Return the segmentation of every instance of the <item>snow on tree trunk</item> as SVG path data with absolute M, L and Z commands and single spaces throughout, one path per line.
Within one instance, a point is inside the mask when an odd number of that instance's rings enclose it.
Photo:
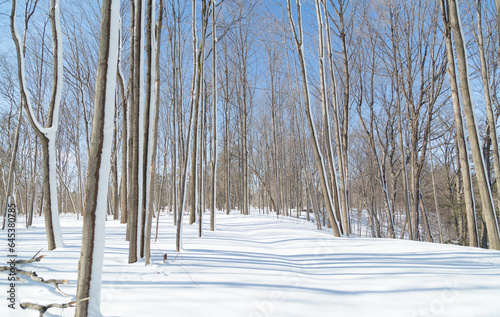
M 25 72 L 25 62 L 21 39 L 16 27 L 17 23 L 17 0 L 12 1 L 11 22 L 11 27 L 12 37 L 15 43 L 18 63 L 18 71 L 21 99 L 27 110 L 28 118 L 33 128 L 39 137 L 42 144 L 44 158 L 43 162 L 44 170 L 43 174 L 44 202 L 44 211 L 48 245 L 49 250 L 64 246 L 63 239 L 60 227 L 58 214 L 56 172 L 56 159 L 55 144 L 58 122 L 58 114 L 60 105 L 63 74 L 62 37 L 60 22 L 60 8 L 58 0 L 50 0 L 50 12 L 49 14 L 51 25 L 53 41 L 53 77 L 52 90 L 47 119 L 47 127 L 43 127 L 37 118 L 31 104 L 31 99 L 26 85 Z
M 113 135 L 116 77 L 118 54 L 119 0 L 103 0 L 102 9 L 99 56 L 97 75 L 92 136 L 89 165 L 86 183 L 85 196 L 85 212 L 83 222 L 82 247 L 78 270 L 78 277 L 77 300 L 83 300 L 77 304 L 75 316 L 100 316 L 101 279 L 102 275 L 104 250 L 105 246 L 105 219 L 106 215 L 112 139 Z M 89 297 L 87 302 L 82 299 Z
M 143 168 L 142 173 L 144 182 L 142 191 L 143 195 L 141 210 L 142 221 L 141 236 L 141 257 L 146 257 L 145 251 L 148 237 L 147 234 L 148 229 L 147 224 L 150 212 L 149 207 L 149 196 L 151 175 L 150 170 L 152 161 L 153 141 L 153 128 L 154 112 L 152 109 L 155 104 L 155 71 L 154 42 L 155 0 L 149 0 L 147 6 L 146 17 L 147 15 L 146 28 L 146 85 L 144 117 L 144 151 L 146 158 L 143 162 Z
M 149 26 L 151 29 L 150 37 L 152 46 L 151 49 L 151 87 L 155 87 L 151 91 L 151 98 L 150 96 L 151 105 L 154 105 L 154 111 L 151 111 L 150 120 L 153 124 L 150 130 L 149 138 L 149 144 L 151 148 L 151 153 L 148 157 L 149 163 L 147 166 L 149 167 L 149 179 L 147 191 L 147 209 L 145 247 L 145 265 L 149 264 L 151 260 L 151 254 L 150 250 L 151 238 L 152 220 L 154 209 L 154 191 L 156 164 L 157 141 L 158 131 L 159 101 L 160 85 L 159 52 L 161 41 L 161 28 L 162 22 L 163 0 L 160 0 L 158 24 L 158 34 L 155 34 L 154 22 L 155 20 L 155 0 L 151 0 L 151 17 L 149 21 Z

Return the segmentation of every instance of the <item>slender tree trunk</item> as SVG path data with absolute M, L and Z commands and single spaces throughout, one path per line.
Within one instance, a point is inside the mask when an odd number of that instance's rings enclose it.
M 38 191 L 37 190 L 38 180 L 37 171 L 36 173 L 37 167 L 38 155 L 35 155 L 33 166 L 32 174 L 31 187 L 31 197 L 32 197 L 31 201 L 29 214 L 26 226 L 29 229 L 32 225 L 33 218 L 36 207 L 35 206 L 37 201 L 38 195 L 37 196 Z M 38 151 L 38 144 L 36 140 L 36 135 L 35 138 L 35 153 L 39 152 Z
M 430 242 L 434 242 L 434 241 L 431 230 L 427 211 L 425 207 L 425 203 L 424 203 L 421 191 L 420 190 L 419 195 L 420 197 L 419 202 L 422 215 L 424 221 L 425 231 L 425 236 L 427 241 Z
M 321 93 L 321 98 L 323 117 L 323 124 L 325 137 L 327 161 L 332 179 L 332 194 L 333 202 L 337 217 L 341 222 L 340 231 L 347 236 L 349 235 L 348 217 L 346 211 L 347 208 L 342 205 L 339 199 L 339 191 L 337 187 L 337 174 L 333 159 L 333 151 L 331 146 L 329 114 L 328 107 L 328 100 L 326 86 L 326 79 L 324 59 L 323 28 L 321 9 L 319 0 L 316 0 L 316 11 L 318 27 L 319 49 L 319 62 Z M 327 12 L 325 10 L 326 18 L 327 20 L 328 18 Z
M 140 209 L 141 224 L 140 229 L 140 257 L 144 259 L 145 255 L 146 225 L 149 211 L 148 207 L 150 178 L 149 169 L 151 165 L 152 143 L 152 125 L 151 121 L 154 114 L 152 110 L 154 106 L 154 89 L 155 83 L 151 81 L 154 76 L 153 45 L 154 39 L 152 39 L 154 19 L 154 14 L 155 0 L 148 0 L 146 7 L 146 31 L 145 40 L 146 62 L 145 98 L 143 123 L 144 121 L 142 152 L 145 157 L 142 161 L 142 165 L 140 172 L 142 175 L 142 184 L 141 189 L 142 193 L 142 197 Z
M 132 145 L 129 149 L 132 156 L 131 160 L 132 166 L 131 172 L 129 197 L 128 206 L 130 210 L 129 215 L 130 226 L 129 229 L 129 263 L 134 263 L 137 261 L 139 248 L 138 243 L 139 238 L 138 231 L 141 228 L 139 216 L 139 210 L 141 206 L 139 202 L 140 190 L 140 175 L 141 166 L 139 160 L 141 150 L 140 145 L 140 101 L 142 89 L 141 75 L 142 51 L 142 36 L 143 32 L 142 28 L 143 24 L 143 0 L 138 0 L 135 5 L 134 32 L 135 32 L 133 44 L 134 50 L 134 59 L 132 67 L 133 69 L 132 92 L 131 123 L 131 131 Z
M 434 168 L 432 148 L 430 146 L 429 149 L 430 159 L 431 177 L 433 188 L 433 194 L 436 212 L 438 222 L 439 236 L 439 240 L 442 245 L 444 242 L 443 232 L 442 230 L 441 217 L 438 200 L 436 185 L 434 174 Z
M 135 41 L 136 8 L 135 1 L 130 1 L 130 38 L 129 69 L 129 79 L 128 84 L 129 96 L 128 100 L 127 131 L 128 140 L 127 149 L 127 207 L 127 224 L 126 241 L 130 242 L 131 228 L 136 226 L 137 219 L 134 219 L 132 207 L 133 192 L 133 167 L 134 151 L 133 147 L 134 141 L 133 137 L 135 133 L 133 124 L 136 116 L 135 109 L 135 90 L 134 86 L 135 82 L 135 74 L 136 68 L 134 63 L 135 59 L 135 50 L 136 46 Z
M 406 157 L 405 153 L 402 120 L 401 97 L 401 93 L 399 77 L 399 68 L 397 56 L 397 46 L 398 40 L 396 36 L 394 14 L 391 10 L 391 40 L 392 44 L 393 52 L 392 60 L 394 69 L 394 80 L 396 84 L 396 99 L 398 115 L 398 128 L 400 143 L 400 148 L 401 162 L 403 170 L 403 183 L 404 187 L 403 191 L 405 206 L 406 216 L 406 220 L 405 220 L 408 224 L 409 239 L 413 240 L 416 238 L 414 233 L 413 228 L 410 209 L 410 205 L 409 190 L 407 169 L 406 164 Z M 404 235 L 404 229 L 402 233 Z
M 488 72 L 485 54 L 482 25 L 482 0 L 477 0 L 477 16 L 478 38 L 478 47 L 480 55 L 481 69 L 481 75 L 485 99 L 487 117 L 488 119 L 488 125 L 490 133 L 495 176 L 498 178 L 500 177 L 500 164 L 499 153 L 498 136 L 496 126 L 496 121 L 493 109 Z M 496 181 L 497 193 L 497 204 L 500 203 L 500 182 Z
M 339 33 L 342 45 L 342 57 L 345 80 L 344 97 L 343 117 L 338 132 L 342 138 L 338 141 L 341 146 L 342 154 L 338 159 L 340 163 L 341 170 L 340 175 L 341 186 L 340 188 L 341 202 L 342 204 L 344 221 L 347 227 L 345 230 L 349 231 L 349 194 L 348 171 L 348 132 L 349 124 L 350 92 L 350 71 L 346 37 L 347 33 L 345 29 L 345 6 L 349 3 L 342 0 L 339 4 L 340 9 L 336 12 L 339 17 L 340 26 Z M 339 106 L 336 100 L 337 121 L 339 119 Z M 332 0 L 329 1 L 333 4 Z
M 460 83 L 460 89 L 463 100 L 463 106 L 472 153 L 478 184 L 481 199 L 482 211 L 488 233 L 489 246 L 491 249 L 500 250 L 500 235 L 490 186 L 485 168 L 484 159 L 481 151 L 475 118 L 469 82 L 469 76 L 466 51 L 458 8 L 455 0 L 448 0 L 449 8 L 449 20 L 454 36 L 457 54 L 458 71 Z
M 207 10 L 206 0 L 202 0 L 202 6 L 201 10 L 202 14 L 202 24 L 199 47 L 198 44 L 198 39 L 196 33 L 196 1 L 193 0 L 193 37 L 194 61 L 195 75 L 196 77 L 193 83 L 192 99 L 194 109 L 193 134 L 193 140 L 191 168 L 191 188 L 190 197 L 191 203 L 189 224 L 195 223 L 196 217 L 196 184 L 198 148 L 198 133 L 199 109 L 201 90 L 203 80 L 202 73 L 204 65 L 204 51 L 205 45 L 208 14 Z
M 5 228 L 6 218 L 8 209 L 11 203 L 16 203 L 15 200 L 12 202 L 11 201 L 14 197 L 13 193 L 14 189 L 14 181 L 13 177 L 15 166 L 17 152 L 19 143 L 19 139 L 20 131 L 22 123 L 22 104 L 19 108 L 19 113 L 17 125 L 14 139 L 13 146 L 11 150 L 11 157 L 9 167 L 9 171 L 7 181 L 6 193 L 5 204 L 5 208 L 3 208 L 3 215 L 2 230 L 6 229 Z
M 329 186 L 326 177 L 326 173 L 321 153 L 320 153 L 318 141 L 311 113 L 311 109 L 308 82 L 305 59 L 302 45 L 303 41 L 303 37 L 300 0 L 297 0 L 298 28 L 298 34 L 292 17 L 291 4 L 291 0 L 287 0 L 287 7 L 289 20 L 296 46 L 298 52 L 301 69 L 301 74 L 303 85 L 303 90 L 306 114 L 308 124 L 311 135 L 316 162 L 320 178 L 324 199 L 324 201 L 333 231 L 334 235 L 338 237 L 340 236 L 340 231 L 334 213 L 332 200 Z
M 469 156 L 465 136 L 464 124 L 462 115 L 461 104 L 458 85 L 456 72 L 454 51 L 451 36 L 451 29 L 448 5 L 446 4 L 448 0 L 441 0 L 441 6 L 445 35 L 448 63 L 448 72 L 450 80 L 456 130 L 457 130 L 456 140 L 458 147 L 458 151 L 460 162 L 460 168 L 462 177 L 463 189 L 467 220 L 469 245 L 477 248 L 478 244 L 475 203 L 473 194 L 472 181 L 470 170 Z
M 160 60 L 161 33 L 164 1 L 160 0 L 159 5 L 159 15 L 156 27 L 156 32 L 152 32 L 151 37 L 151 41 L 156 44 L 152 50 L 151 59 L 154 52 L 154 62 L 151 66 L 154 70 L 154 75 L 151 79 L 151 84 L 156 88 L 150 93 L 155 95 L 151 102 L 154 103 L 154 112 L 152 134 L 152 146 L 149 186 L 148 193 L 149 197 L 148 202 L 148 215 L 146 229 L 145 254 L 145 266 L 151 263 L 151 237 L 152 221 L 154 209 L 153 203 L 154 201 L 155 177 L 156 173 L 156 162 L 159 114 L 160 100 L 160 68 L 159 64 Z M 153 11 L 150 22 L 150 26 L 154 31 L 154 10 L 157 9 L 153 6 L 156 2 L 152 1 L 152 11 Z
M 114 115 L 115 121 L 114 119 L 113 140 L 111 158 L 111 177 L 112 181 L 111 192 L 111 202 L 113 214 L 113 219 L 118 221 L 119 217 L 119 196 L 118 173 L 118 168 L 117 164 L 118 160 L 118 126 L 118 104 L 115 105 Z
M 121 25 L 120 28 L 120 36 L 119 43 L 120 47 L 119 52 L 117 72 L 117 81 L 120 88 L 122 108 L 122 131 L 121 135 L 122 139 L 121 172 L 120 189 L 120 223 L 127 223 L 128 216 L 127 212 L 128 182 L 127 183 L 128 177 L 128 161 L 127 157 L 128 153 L 127 149 L 128 139 L 128 105 L 129 105 L 127 96 L 125 92 L 125 85 L 123 79 L 123 75 L 121 71 Z M 132 51 L 130 54 L 132 55 Z
M 75 316 L 100 316 L 100 293 L 104 251 L 106 206 L 110 165 L 113 119 L 114 119 L 116 75 L 118 50 L 119 0 L 103 0 L 101 14 L 101 29 L 94 112 L 91 148 L 85 194 L 85 212 L 83 223 L 82 248 L 78 268 L 77 299 L 78 303 L 76 307 Z
M 212 64 L 212 135 L 212 141 L 211 182 L 211 194 L 210 225 L 210 230 L 213 231 L 215 230 L 215 222 L 216 200 L 217 165 L 217 72 L 217 53 L 216 46 L 217 42 L 215 13 L 216 11 L 216 0 L 212 0 L 212 53 L 213 57 Z

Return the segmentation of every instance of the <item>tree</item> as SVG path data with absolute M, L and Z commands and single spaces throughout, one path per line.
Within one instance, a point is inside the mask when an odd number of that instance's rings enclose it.
M 191 177 L 190 198 L 191 202 L 190 215 L 190 224 L 194 223 L 196 216 L 196 185 L 198 145 L 198 136 L 199 132 L 198 128 L 200 99 L 203 80 L 203 71 L 205 55 L 206 32 L 208 23 L 209 11 L 206 0 L 202 0 L 201 7 L 202 26 L 201 29 L 200 42 L 198 47 L 198 40 L 196 28 L 196 0 L 193 0 L 193 32 L 193 41 L 195 77 L 193 82 L 192 93 L 192 105 L 194 110 L 193 125 L 193 140 L 191 164 Z
M 457 5 L 456 0 L 447 0 L 446 12 L 449 14 L 449 22 L 454 36 L 457 55 L 458 72 L 460 92 L 462 97 L 464 111 L 473 159 L 476 173 L 478 186 L 481 199 L 482 211 L 488 233 L 489 246 L 491 249 L 500 250 L 500 236 L 491 190 L 486 171 L 483 154 L 480 147 L 470 88 L 469 81 L 469 75 L 467 58 L 460 18 Z
M 44 208 L 45 223 L 49 250 L 64 246 L 62 234 L 59 222 L 59 216 L 57 198 L 56 169 L 56 159 L 55 144 L 58 125 L 58 120 L 61 97 L 63 75 L 62 44 L 62 37 L 60 25 L 60 8 L 58 0 L 51 0 L 49 18 L 50 16 L 53 44 L 53 75 L 52 90 L 47 118 L 46 127 L 43 127 L 37 118 L 31 104 L 31 99 L 26 85 L 25 72 L 25 63 L 21 40 L 20 36 L 17 30 L 17 23 L 16 19 L 17 9 L 17 0 L 13 0 L 10 20 L 12 36 L 15 43 L 18 63 L 18 73 L 21 97 L 22 102 L 26 108 L 28 118 L 42 145 L 43 161 L 43 184 Z
M 342 204 L 339 198 L 339 191 L 337 187 L 337 172 L 333 160 L 333 154 L 330 136 L 330 121 L 328 107 L 328 98 L 326 84 L 326 68 L 324 60 L 323 27 L 322 14 L 319 0 L 316 0 L 316 11 L 318 27 L 318 33 L 319 45 L 318 50 L 320 79 L 320 90 L 323 118 L 323 124 L 325 137 L 327 162 L 328 164 L 332 180 L 332 193 L 333 203 L 338 216 L 336 217 L 342 220 L 341 232 L 348 236 L 349 234 L 349 224 L 347 210 L 347 204 L 344 204 L 346 196 L 341 196 L 343 199 Z M 326 21 L 328 18 L 325 2 L 323 1 L 325 11 Z M 341 182 L 343 185 L 340 190 L 345 190 L 345 182 Z M 331 50 L 331 46 L 328 44 L 329 54 Z M 339 155 L 339 162 L 343 160 Z M 330 68 L 332 73 L 333 73 L 332 65 Z M 327 33 L 327 37 L 329 38 L 329 33 Z M 333 74 L 331 79 L 334 80 Z M 329 28 L 328 23 L 326 28 Z M 343 172 L 341 177 L 344 177 Z
M 118 56 L 119 0 L 103 0 L 101 14 L 100 42 L 93 124 L 90 157 L 85 190 L 85 210 L 83 221 L 82 246 L 78 270 L 77 304 L 75 316 L 100 316 L 100 290 L 105 243 L 105 221 L 107 205 L 108 187 L 115 102 L 116 75 Z
M 216 20 L 215 16 L 216 8 L 216 0 L 212 0 L 212 39 L 212 112 L 212 146 L 211 169 L 211 190 L 210 197 L 211 195 L 210 222 L 210 230 L 215 231 L 215 221 L 216 199 L 217 168 L 217 53 L 216 46 L 217 42 L 216 27 Z
M 466 211 L 468 231 L 468 236 L 469 246 L 478 247 L 478 241 L 475 204 L 473 194 L 471 174 L 470 170 L 469 155 L 466 142 L 459 90 L 456 71 L 455 60 L 455 56 L 451 36 L 451 28 L 449 7 L 446 0 L 441 0 L 441 9 L 444 28 L 444 34 L 446 42 L 448 63 L 448 73 L 450 80 L 455 123 L 457 133 L 455 138 L 458 145 L 458 154 L 460 158 L 460 165 Z
M 155 88 L 151 90 L 151 95 L 150 102 L 154 104 L 154 113 L 152 117 L 153 126 L 152 128 L 150 141 L 152 149 L 150 160 L 149 181 L 147 194 L 148 196 L 146 232 L 145 237 L 145 265 L 149 265 L 151 254 L 150 249 L 152 220 L 154 209 L 153 205 L 154 201 L 156 166 L 157 145 L 158 133 L 158 125 L 160 101 L 160 67 L 159 63 L 160 59 L 161 35 L 162 22 L 164 2 L 160 0 L 159 5 L 159 15 L 156 27 L 156 32 L 150 30 L 151 41 L 157 42 L 151 50 L 150 58 L 152 58 L 154 52 L 154 62 L 150 65 L 152 72 L 154 67 L 154 74 L 151 78 L 150 84 Z M 151 8 L 147 8 L 153 12 L 148 13 L 148 28 L 154 29 L 154 0 L 151 4 Z
M 289 21 L 297 51 L 299 57 L 299 61 L 301 69 L 302 86 L 305 109 L 309 130 L 312 140 L 314 153 L 321 183 L 323 193 L 324 201 L 329 219 L 331 225 L 335 236 L 340 236 L 340 232 L 334 212 L 330 189 L 326 177 L 326 173 L 323 161 L 322 155 L 321 155 L 315 129 L 311 114 L 309 90 L 303 46 L 303 38 L 302 21 L 300 0 L 296 1 L 297 5 L 298 27 L 298 31 L 296 28 L 295 23 L 292 17 L 291 1 L 287 0 L 287 8 Z
M 131 156 L 131 166 L 129 199 L 127 205 L 130 209 L 129 216 L 130 223 L 129 228 L 129 263 L 136 262 L 141 250 L 139 242 L 141 239 L 140 231 L 142 227 L 141 222 L 142 218 L 139 211 L 142 206 L 142 188 L 143 182 L 141 170 L 143 157 L 142 149 L 143 141 L 141 133 L 143 126 L 141 123 L 142 113 L 141 109 L 143 88 L 143 64 L 144 58 L 143 49 L 143 32 L 144 0 L 138 0 L 135 6 L 134 18 L 135 32 L 133 43 L 130 44 L 134 46 L 133 64 L 129 67 L 133 68 L 132 89 L 132 102 L 130 114 L 131 120 L 131 133 L 132 145 L 129 149 Z

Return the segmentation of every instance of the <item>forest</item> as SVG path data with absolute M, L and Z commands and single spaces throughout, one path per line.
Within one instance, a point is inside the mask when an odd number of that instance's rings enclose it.
M 78 299 L 87 298 L 93 286 L 90 277 L 100 272 L 93 267 L 102 261 L 105 219 L 123 223 L 123 239 L 129 242 L 128 263 L 151 262 L 151 244 L 163 230 L 176 231 L 176 252 L 182 249 L 182 226 L 196 226 L 201 238 L 205 221 L 211 231 L 217 231 L 217 213 L 272 214 L 278 217 L 302 218 L 336 237 L 359 237 L 405 239 L 500 250 L 499 212 L 500 202 L 500 159 L 497 126 L 500 109 L 500 0 L 201 0 L 11 1 L 1 1 L 0 48 L 0 196 L 2 229 L 6 230 L 8 207 L 17 205 L 17 226 L 30 228 L 35 218 L 44 218 L 48 251 L 65 246 L 58 216 L 72 214 L 83 223 L 82 250 L 78 269 Z M 77 315 L 86 316 L 93 303 L 77 305 Z M 172 217 L 172 227 L 160 227 L 158 221 L 166 214 Z M 366 218 L 366 227 L 357 225 Z

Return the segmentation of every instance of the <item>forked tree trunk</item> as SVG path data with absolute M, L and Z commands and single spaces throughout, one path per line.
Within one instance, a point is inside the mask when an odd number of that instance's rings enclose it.
M 23 49 L 20 36 L 16 28 L 17 0 L 13 0 L 10 20 L 12 37 L 15 43 L 18 63 L 18 72 L 21 100 L 27 110 L 27 116 L 32 126 L 39 138 L 42 146 L 43 160 L 43 186 L 45 226 L 47 234 L 48 248 L 50 250 L 64 246 L 59 220 L 57 197 L 56 168 L 56 157 L 55 144 L 58 125 L 58 116 L 61 98 L 63 75 L 63 61 L 61 57 L 62 45 L 62 36 L 60 22 L 60 6 L 58 0 L 51 0 L 49 14 L 52 32 L 53 45 L 52 49 L 53 55 L 53 76 L 52 89 L 47 118 L 47 127 L 43 127 L 36 117 L 33 110 L 27 87 L 25 76 L 25 66 Z

